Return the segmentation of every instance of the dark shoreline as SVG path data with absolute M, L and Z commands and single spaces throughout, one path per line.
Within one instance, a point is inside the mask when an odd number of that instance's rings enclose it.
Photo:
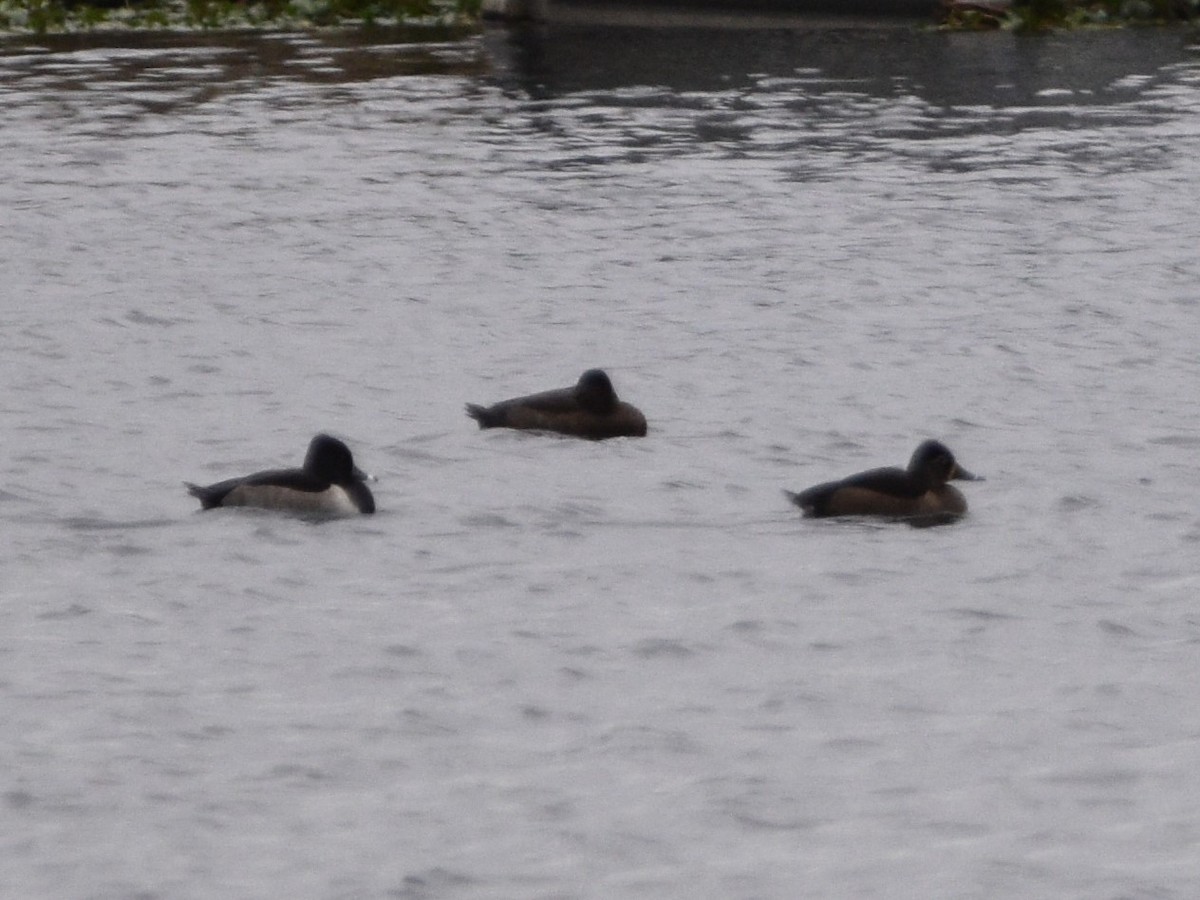
M 481 18 L 518 19 L 526 15 L 558 21 L 608 21 L 655 23 L 672 20 L 690 20 L 716 27 L 763 27 L 798 19 L 847 23 L 894 22 L 964 31 L 1002 29 L 1015 32 L 1130 25 L 1176 25 L 1200 22 L 1200 0 L 862 0 L 856 3 L 834 0 L 549 0 L 0 0 L 0 37 L 61 34 L 119 34 L 269 30 L 412 28 L 416 32 L 478 29 Z

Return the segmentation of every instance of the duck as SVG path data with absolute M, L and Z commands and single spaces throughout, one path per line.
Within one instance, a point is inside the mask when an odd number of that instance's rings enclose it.
M 184 482 L 189 494 L 199 499 L 203 510 L 225 507 L 252 507 L 287 511 L 310 515 L 341 516 L 375 513 L 375 501 L 366 483 L 368 476 L 356 467 L 350 449 L 340 440 L 322 432 L 311 439 L 302 468 L 267 470 L 205 486 Z
M 630 404 L 619 400 L 608 375 L 602 369 L 589 369 L 583 373 L 573 387 L 547 391 L 502 401 L 490 406 L 468 403 L 465 412 L 478 423 L 481 429 L 501 427 L 523 430 L 545 431 L 595 440 L 624 436 L 645 436 L 647 429 L 646 419 L 642 412 Z
M 984 480 L 960 466 L 951 451 L 941 442 L 930 439 L 923 442 L 916 448 L 906 468 L 888 467 L 867 470 L 836 481 L 825 482 L 798 492 L 784 491 L 790 500 L 803 510 L 805 517 L 869 516 L 906 520 L 915 525 L 947 524 L 963 516 L 967 510 L 966 500 L 960 491 L 946 482 L 953 480 L 979 481 Z

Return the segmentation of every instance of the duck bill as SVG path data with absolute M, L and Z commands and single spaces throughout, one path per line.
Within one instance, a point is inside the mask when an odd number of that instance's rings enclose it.
M 985 480 L 982 476 L 976 475 L 956 464 L 953 472 L 950 477 L 951 480 L 981 481 Z
M 378 478 L 372 474 L 365 472 L 356 466 L 353 468 L 353 476 L 358 480 L 368 482 L 377 482 Z

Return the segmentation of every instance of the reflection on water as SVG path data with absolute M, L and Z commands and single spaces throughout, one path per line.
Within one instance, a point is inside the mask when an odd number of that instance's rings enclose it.
M 739 89 L 767 77 L 809 72 L 876 97 L 910 93 L 933 106 L 1021 106 L 1034 104 L 1047 90 L 1083 103 L 1173 80 L 1175 66 L 1196 62 L 1192 32 L 1129 29 L 1023 36 L 1001 33 L 942 33 L 900 22 L 804 27 L 802 19 L 788 27 L 745 31 L 679 26 L 662 28 L 557 24 L 487 31 L 487 49 L 504 65 L 500 75 L 535 97 L 634 86 L 660 86 L 676 91 Z
M 905 20 L 814 26 L 797 17 L 783 27 L 728 29 L 677 24 L 667 27 L 562 22 L 485 28 L 481 37 L 465 29 L 395 28 L 311 33 L 181 33 L 88 34 L 6 39 L 0 46 L 0 84 L 12 88 L 96 89 L 101 83 L 154 87 L 230 83 L 247 86 L 272 81 L 352 83 L 405 75 L 488 76 L 498 84 L 541 98 L 638 86 L 679 92 L 747 90 L 769 79 L 807 73 L 810 86 L 837 84 L 867 96 L 910 96 L 935 108 L 1087 106 L 1125 100 L 1178 78 L 1177 68 L 1195 63 L 1194 38 L 1187 30 L 1125 29 L 1031 36 L 932 32 Z
M 970 170 L 1021 132 L 1056 132 L 1054 140 L 1029 149 L 1029 164 L 1044 154 L 1076 156 L 1087 166 L 1092 156 L 1108 157 L 1112 167 L 1155 165 L 1170 148 L 1162 144 L 1143 147 L 1133 157 L 1099 130 L 1114 127 L 1136 129 L 1177 119 L 1196 104 L 1195 92 L 1178 87 L 1196 83 L 1197 58 L 1190 33 L 1129 30 L 1029 37 L 1000 34 L 943 34 L 895 23 L 877 23 L 870 27 L 789 28 L 752 33 L 680 27 L 663 29 L 550 26 L 491 32 L 486 37 L 490 55 L 503 62 L 496 81 L 533 99 L 585 98 L 596 107 L 615 110 L 609 118 L 592 108 L 603 127 L 618 127 L 632 109 L 677 110 L 688 127 L 682 141 L 714 144 L 731 151 L 789 153 L 802 148 L 867 155 L 878 152 L 927 155 L 930 148 L 908 142 L 936 141 L 940 150 L 930 165 L 950 171 Z
M 0 88 L 11 115 L 22 106 L 63 113 L 73 106 L 122 107 L 121 116 L 166 115 L 204 105 L 219 97 L 271 89 L 276 106 L 288 105 L 288 84 L 326 86 L 329 101 L 358 84 L 383 83 L 392 78 L 436 74 L 499 87 L 523 102 L 532 127 L 557 127 L 538 116 L 538 103 L 570 100 L 570 108 L 586 104 L 590 111 L 576 123 L 627 135 L 641 153 L 669 149 L 679 142 L 709 144 L 732 153 L 788 152 L 801 146 L 833 150 L 910 152 L 905 143 L 936 140 L 943 151 L 933 166 L 968 170 L 992 148 L 1022 132 L 1054 130 L 1058 137 L 1030 154 L 1106 155 L 1112 142 L 1097 129 L 1146 127 L 1194 108 L 1194 93 L 1177 89 L 1196 82 L 1196 56 L 1189 31 L 1121 29 L 1067 35 L 949 34 L 928 31 L 905 21 L 812 26 L 800 19 L 783 28 L 645 27 L 564 22 L 507 28 L 487 27 L 482 35 L 400 29 L 312 34 L 134 35 L 82 35 L 9 41 L 0 47 Z M 1113 167 L 1152 165 L 1170 146 L 1141 147 L 1137 157 L 1110 160 Z M 638 109 L 655 114 L 651 129 L 637 127 Z M 672 118 L 685 130 L 670 136 Z
M 347 84 L 397 76 L 438 75 L 478 76 L 487 70 L 477 41 L 466 28 L 395 28 L 354 31 L 333 30 L 317 33 L 160 33 L 54 35 L 31 40 L 10 38 L 0 46 L 0 84 L 24 91 L 40 89 L 92 91 L 94 102 L 102 102 L 105 85 L 134 94 L 150 113 L 165 113 L 202 103 L 222 93 L 284 82 Z

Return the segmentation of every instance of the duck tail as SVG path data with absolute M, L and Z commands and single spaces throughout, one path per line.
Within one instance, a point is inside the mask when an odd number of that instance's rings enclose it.
M 465 409 L 468 416 L 477 421 L 481 429 L 503 426 L 503 414 L 499 412 L 493 407 L 485 407 L 477 404 L 467 403 Z
M 200 500 L 202 510 L 212 509 L 220 505 L 220 500 L 223 495 L 215 491 L 210 487 L 202 486 L 189 482 L 184 481 L 184 484 L 189 494 L 194 497 Z
M 801 509 L 807 517 L 819 514 L 818 507 L 821 498 L 811 489 L 808 489 L 802 492 L 794 492 L 785 489 L 783 492 L 790 502 Z

